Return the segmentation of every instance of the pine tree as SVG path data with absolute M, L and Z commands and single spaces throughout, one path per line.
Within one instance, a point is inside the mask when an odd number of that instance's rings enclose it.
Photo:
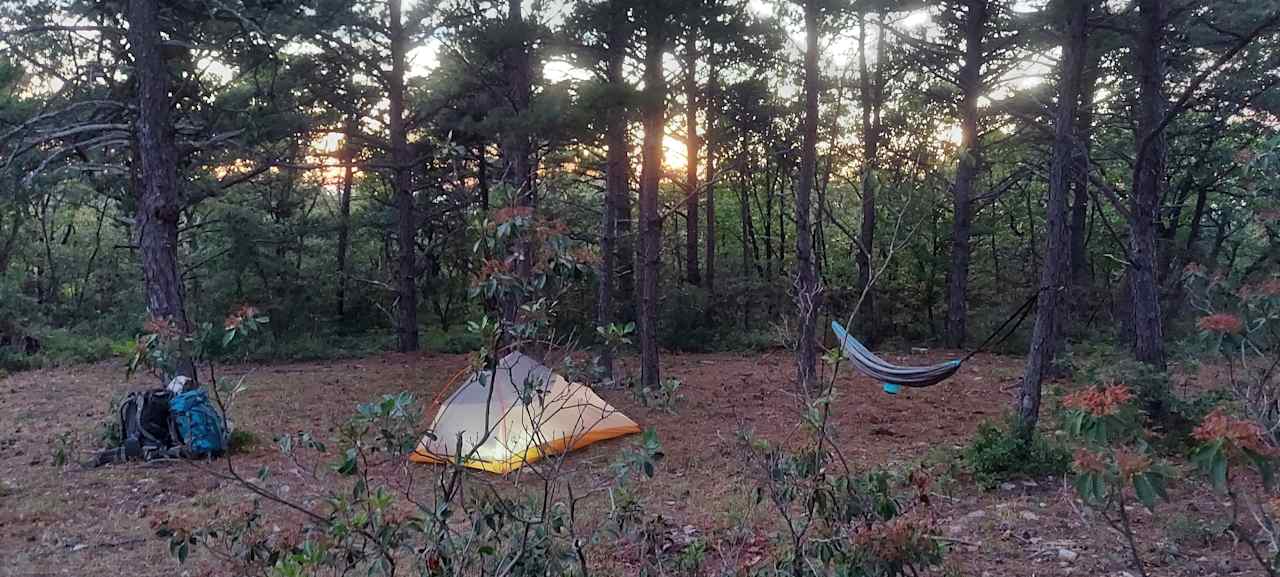
M 1061 347 L 1063 301 L 1067 296 L 1068 275 L 1070 264 L 1070 243 L 1067 211 L 1077 154 L 1077 137 L 1075 131 L 1082 84 L 1083 71 L 1088 51 L 1087 28 L 1091 2 L 1069 1 L 1056 6 L 1066 19 L 1065 36 L 1058 81 L 1058 103 L 1049 179 L 1049 192 L 1046 210 L 1045 252 L 1042 259 L 1036 320 L 1018 402 L 1019 423 L 1028 436 L 1038 422 L 1042 380 L 1051 367 Z

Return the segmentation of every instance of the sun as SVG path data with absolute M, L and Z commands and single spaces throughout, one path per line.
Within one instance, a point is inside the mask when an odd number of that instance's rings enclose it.
M 663 140 L 663 161 L 665 169 L 684 169 L 687 165 L 687 155 L 686 146 L 684 142 L 667 134 Z
M 326 185 L 335 186 L 341 183 L 345 172 L 338 162 L 335 156 L 344 143 L 344 135 L 340 132 L 328 132 L 311 142 L 311 148 L 307 159 L 309 163 L 325 165 L 320 169 L 317 177 L 322 184 Z

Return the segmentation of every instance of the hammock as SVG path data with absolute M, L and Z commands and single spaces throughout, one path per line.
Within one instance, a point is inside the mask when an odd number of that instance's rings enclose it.
M 844 354 L 860 372 L 882 381 L 885 393 L 896 394 L 902 386 L 915 387 L 927 387 L 938 383 L 952 376 L 963 363 L 994 343 L 998 345 L 1010 337 L 1034 308 L 1040 293 L 1045 290 L 1063 290 L 1045 287 L 1035 292 L 977 347 L 961 358 L 933 365 L 920 367 L 905 367 L 891 364 L 878 357 L 853 337 L 838 322 L 832 321 L 832 328 L 840 342 Z
M 857 370 L 884 383 L 884 390 L 891 394 L 896 393 L 900 386 L 917 387 L 927 387 L 938 383 L 952 376 L 961 366 L 962 358 L 922 367 L 905 367 L 892 364 L 878 357 L 852 336 L 837 321 L 832 321 L 831 326 L 841 344 L 843 352 Z

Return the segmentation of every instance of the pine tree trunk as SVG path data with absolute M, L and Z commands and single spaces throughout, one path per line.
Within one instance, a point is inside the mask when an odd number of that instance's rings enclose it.
M 686 34 L 684 87 L 686 100 L 685 117 L 686 131 L 686 198 L 685 202 L 686 214 L 686 236 L 685 240 L 686 264 L 686 281 L 694 285 L 701 285 L 699 258 L 699 180 L 698 169 L 701 144 L 697 129 L 697 117 L 698 87 L 696 78 L 697 62 L 697 31 L 691 25 Z
M 620 206 L 629 194 L 629 174 L 630 166 L 626 111 L 625 107 L 620 100 L 612 103 L 606 113 L 606 141 L 607 145 L 605 202 L 601 225 L 601 263 L 598 294 L 597 325 L 605 327 L 614 322 L 614 289 L 618 244 L 618 230 Z M 607 80 L 614 89 L 621 90 L 625 84 L 623 73 L 626 40 L 630 33 L 625 19 L 618 19 L 613 22 L 609 30 L 607 42 Z M 614 372 L 612 353 L 606 348 L 600 356 L 600 362 L 606 379 L 612 380 Z
M 640 386 L 657 387 L 660 381 L 657 335 L 657 319 L 658 277 L 660 266 L 661 221 L 658 212 L 659 181 L 662 175 L 663 150 L 662 143 L 665 133 L 665 113 L 666 83 L 663 70 L 663 53 L 666 47 L 665 29 L 667 16 L 659 7 L 652 7 L 647 18 L 644 66 L 644 94 L 642 106 L 644 133 L 639 201 L 641 234 L 639 258 L 640 262 L 639 296 L 639 335 L 641 354 Z
M 1076 121 L 1076 138 L 1080 145 L 1076 151 L 1074 174 L 1072 182 L 1073 196 L 1070 227 L 1071 247 L 1071 296 L 1072 308 L 1078 318 L 1084 316 L 1089 306 L 1087 296 L 1089 285 L 1089 275 L 1087 245 L 1089 204 L 1090 198 L 1088 187 L 1089 157 L 1091 143 L 1094 108 L 1093 102 L 1098 74 L 1098 59 L 1096 51 L 1090 51 L 1081 82 L 1080 103 Z
M 704 286 L 708 293 L 714 293 L 715 287 L 717 227 L 715 201 L 715 185 L 717 176 L 715 171 L 716 155 L 715 143 L 706 141 L 706 177 L 708 185 L 705 195 L 705 215 L 706 225 L 704 276 Z M 709 99 L 716 98 L 718 87 L 718 79 L 713 59 L 709 73 L 709 78 L 707 91 Z M 714 104 L 706 107 L 707 123 L 707 133 L 710 138 L 713 134 L 715 108 Z
M 401 18 L 401 0 L 389 0 L 389 21 L 391 64 L 388 94 L 395 206 L 397 213 L 397 295 L 398 301 L 396 330 L 398 351 L 410 352 L 419 350 L 419 334 L 417 312 L 416 236 L 417 232 L 415 201 L 411 185 L 411 156 L 406 135 L 406 122 L 404 117 L 406 37 Z
M 773 246 L 774 233 L 773 228 L 774 190 L 775 180 L 772 173 L 766 168 L 765 204 L 763 216 L 763 233 L 765 281 L 772 282 L 774 278 L 774 266 L 775 260 Z M 772 306 L 772 300 L 769 305 Z
M 11 214 L 11 223 L 6 234 L 4 242 L 0 244 L 0 277 L 5 274 L 11 264 L 17 239 L 21 230 L 22 220 L 20 211 L 16 207 Z
M 528 132 L 518 125 L 523 121 L 519 119 L 503 133 L 501 152 L 503 167 L 503 180 L 514 193 L 517 206 L 531 208 L 537 206 L 530 162 L 530 141 Z M 507 86 L 506 104 L 514 116 L 519 117 L 527 112 L 531 97 L 531 63 L 527 47 L 522 43 L 509 45 L 504 51 L 503 65 Z M 534 261 L 537 257 L 535 241 L 530 237 L 517 241 L 516 275 L 528 282 L 532 277 Z M 503 303 L 503 321 L 507 332 L 519 322 L 520 295 L 510 293 Z M 523 0 L 508 0 L 508 25 L 512 31 L 524 24 L 522 12 Z
M 169 74 L 162 54 L 159 9 L 156 0 L 128 0 L 129 42 L 132 49 L 139 102 L 139 110 L 136 126 L 137 155 L 141 165 L 135 225 L 142 262 L 148 314 L 155 319 L 163 319 L 175 324 L 184 335 L 190 332 L 190 324 L 186 314 L 183 286 L 178 265 L 178 229 L 182 205 L 178 194 L 174 128 L 171 119 L 172 104 L 169 94 Z M 179 374 L 194 376 L 187 347 L 180 347 Z
M 1041 397 L 1042 382 L 1061 348 L 1061 324 L 1063 309 L 1059 304 L 1065 296 L 1070 262 L 1070 239 L 1068 234 L 1067 207 L 1076 155 L 1076 138 L 1074 132 L 1081 88 L 1081 79 L 1087 48 L 1087 25 L 1091 2 L 1073 2 L 1071 7 L 1059 78 L 1058 105 L 1049 180 L 1049 193 L 1046 211 L 1045 253 L 1042 259 L 1036 321 L 1019 396 L 1018 411 L 1022 431 L 1029 436 L 1038 422 Z
M 620 320 L 636 320 L 636 285 L 637 267 L 636 262 L 637 250 L 636 235 L 639 227 L 635 225 L 633 198 L 630 187 L 631 169 L 631 162 L 628 158 L 626 175 L 627 185 L 622 194 L 616 198 L 615 215 L 617 238 L 615 253 L 615 265 L 617 281 L 617 294 L 619 298 L 629 302 L 620 303 L 619 308 Z M 624 132 L 623 139 L 628 138 Z
M 816 151 L 819 108 L 818 103 L 819 78 L 818 65 L 818 17 L 817 0 L 806 0 L 804 7 L 806 42 L 804 77 L 805 116 L 803 122 L 800 172 L 796 188 L 796 248 L 795 295 L 798 316 L 797 377 L 804 390 L 813 390 L 817 381 L 816 365 L 817 355 L 816 322 L 821 302 L 821 295 L 815 272 L 812 247 L 811 198 L 816 176 Z
M 1166 183 L 1166 141 L 1163 130 L 1157 130 L 1163 121 L 1167 106 L 1163 88 L 1165 60 L 1162 47 L 1167 10 L 1166 0 L 1140 0 L 1138 4 L 1140 21 L 1135 50 L 1136 73 L 1139 86 L 1139 100 L 1136 136 L 1137 146 L 1133 177 L 1133 191 L 1130 201 L 1130 303 L 1134 316 L 1134 355 L 1137 360 L 1160 370 L 1165 368 L 1165 356 L 1156 269 L 1156 225 L 1160 200 Z
M 877 40 L 877 61 L 873 81 L 867 65 L 865 13 L 859 17 L 859 66 L 861 86 L 862 127 L 864 165 L 861 177 L 862 219 L 859 235 L 860 247 L 857 251 L 858 286 L 865 295 L 857 312 L 865 344 L 873 347 L 877 337 L 874 287 L 872 286 L 874 261 L 875 231 L 877 222 L 876 197 L 880 124 L 880 110 L 884 79 L 882 56 L 884 52 L 884 41 L 883 12 L 880 16 L 881 25 Z
M 749 163 L 740 178 L 739 195 L 739 207 L 742 267 L 742 277 L 745 281 L 749 281 L 753 273 L 754 263 L 751 247 L 754 242 L 751 229 L 750 201 L 748 189 L 750 183 L 754 176 Z M 744 143 L 740 154 L 749 155 L 751 151 Z
M 956 178 L 952 191 L 954 212 L 952 231 L 951 254 L 948 282 L 948 308 L 945 335 L 947 345 L 954 348 L 962 347 L 967 336 L 967 314 L 968 282 L 971 254 L 970 242 L 972 222 L 971 202 L 973 183 L 981 162 L 978 138 L 978 99 L 982 92 L 981 73 L 983 54 L 983 35 L 988 14 L 987 0 L 969 0 L 965 24 L 965 61 L 959 73 L 959 82 L 963 95 L 961 106 L 962 124 L 962 138 Z
M 355 145 L 353 137 L 356 131 L 356 120 L 353 116 L 347 120 L 344 131 L 344 139 L 340 159 L 343 165 L 343 174 L 339 199 L 337 251 L 337 276 L 336 313 L 340 320 L 346 320 L 346 290 L 348 285 L 349 269 L 348 257 L 350 242 L 350 213 L 354 171 L 352 165 L 355 155 Z

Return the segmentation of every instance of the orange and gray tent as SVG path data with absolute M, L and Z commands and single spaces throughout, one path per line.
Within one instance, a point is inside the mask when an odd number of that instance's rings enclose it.
M 638 425 L 599 397 L 587 385 L 570 382 L 528 356 L 514 351 L 499 361 L 495 369 L 475 372 L 454 390 L 440 406 L 434 417 L 430 430 L 410 456 L 410 460 L 421 463 L 461 463 L 465 466 L 497 473 L 507 473 L 543 457 L 573 450 L 599 441 L 639 432 Z

